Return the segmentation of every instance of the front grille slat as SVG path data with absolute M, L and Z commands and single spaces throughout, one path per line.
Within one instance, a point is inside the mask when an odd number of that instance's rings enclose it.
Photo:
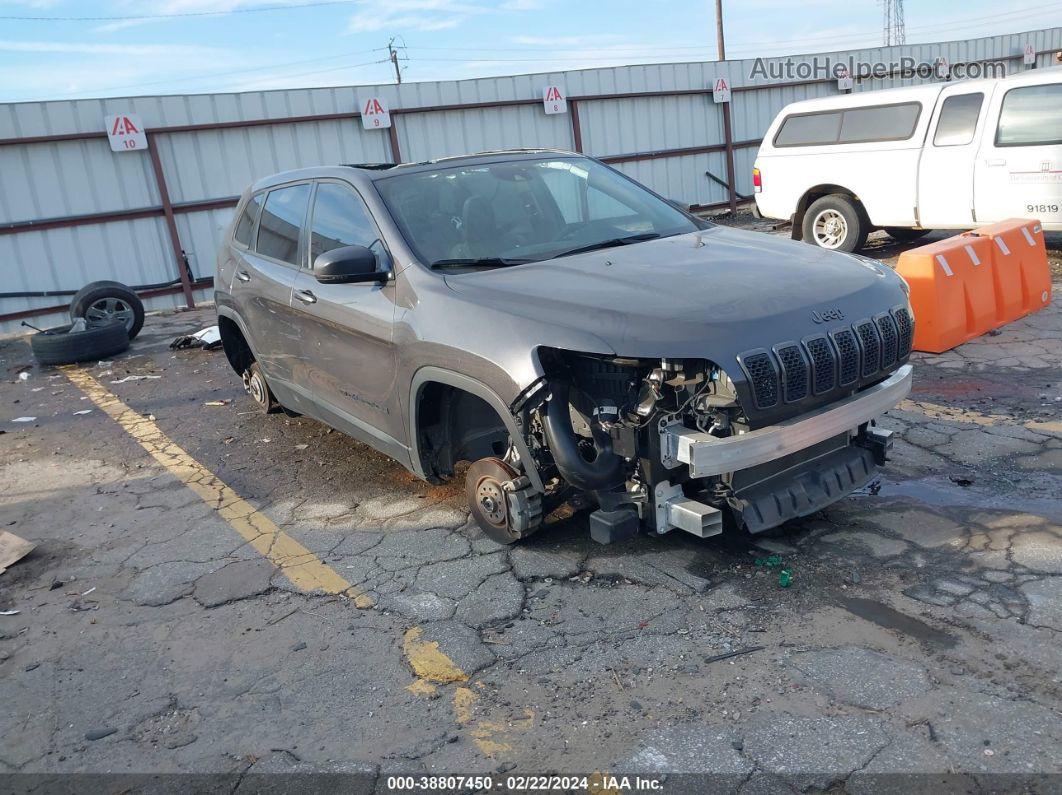
M 814 394 L 818 395 L 832 390 L 836 384 L 836 376 L 835 357 L 833 351 L 826 337 L 816 337 L 804 341 L 811 363 L 813 387 Z
M 756 407 L 760 409 L 766 409 L 778 404 L 778 376 L 775 365 L 770 355 L 764 351 L 741 356 L 742 363 L 751 384 Z
M 859 323 L 855 326 L 862 350 L 862 377 L 868 377 L 881 368 L 881 344 L 875 324 L 868 320 Z
M 893 317 L 897 325 L 898 331 L 898 358 L 903 358 L 910 354 L 913 342 L 913 323 L 909 311 L 905 308 L 900 308 L 893 311 Z
M 876 318 L 877 327 L 881 340 L 881 367 L 885 369 L 897 361 L 898 334 L 894 319 L 886 313 Z
M 851 385 L 857 381 L 860 375 L 859 360 L 859 351 L 854 332 L 848 328 L 832 332 L 831 336 L 839 356 L 839 383 L 843 386 Z
M 796 343 L 790 343 L 775 348 L 775 353 L 782 366 L 784 399 L 787 404 L 804 399 L 808 395 L 809 379 L 808 367 L 800 348 Z

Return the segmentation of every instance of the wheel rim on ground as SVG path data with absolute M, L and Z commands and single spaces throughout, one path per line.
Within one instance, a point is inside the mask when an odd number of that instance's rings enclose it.
M 86 324 L 92 326 L 106 325 L 113 322 L 122 322 L 127 330 L 131 330 L 135 320 L 135 314 L 132 308 L 119 298 L 107 297 L 98 300 L 89 306 L 85 313 Z
M 848 234 L 848 223 L 842 214 L 836 210 L 826 209 L 818 213 L 814 220 L 813 229 L 816 242 L 821 248 L 834 249 L 842 245 Z
M 266 406 L 268 402 L 268 394 L 266 385 L 263 378 L 259 372 L 249 372 L 245 377 L 245 389 L 255 402 L 262 406 Z
M 511 529 L 507 496 L 501 484 L 516 477 L 517 473 L 501 459 L 491 457 L 478 460 L 471 465 L 466 474 L 466 492 L 473 517 L 486 534 L 500 543 L 511 543 L 519 537 Z

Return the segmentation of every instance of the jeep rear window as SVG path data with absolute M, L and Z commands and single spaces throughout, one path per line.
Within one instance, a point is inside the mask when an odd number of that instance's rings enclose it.
M 779 147 L 863 143 L 905 140 L 913 135 L 921 110 L 921 104 L 916 102 L 871 106 L 792 115 L 785 119 L 774 139 L 774 146 Z
M 249 247 L 251 243 L 251 235 L 264 194 L 260 193 L 251 197 L 248 201 L 237 223 L 234 233 L 234 240 L 239 244 L 245 247 Z

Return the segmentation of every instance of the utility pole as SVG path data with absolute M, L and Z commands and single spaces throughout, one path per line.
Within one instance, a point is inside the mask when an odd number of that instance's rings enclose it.
M 402 83 L 401 71 L 398 60 L 398 53 L 394 46 L 395 39 L 392 37 L 388 44 L 389 59 L 392 63 L 394 67 L 397 85 Z
M 724 36 L 722 9 L 722 0 L 715 0 L 716 22 L 717 46 L 717 61 L 726 61 L 725 51 Z

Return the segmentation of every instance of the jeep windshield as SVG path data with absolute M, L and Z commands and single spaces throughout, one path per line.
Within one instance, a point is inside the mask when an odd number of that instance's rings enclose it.
M 708 225 L 693 218 L 611 169 L 585 157 L 554 157 L 471 164 L 390 176 L 375 181 L 378 191 L 414 252 L 422 262 L 436 268 L 501 267 L 566 256 L 695 231 Z

